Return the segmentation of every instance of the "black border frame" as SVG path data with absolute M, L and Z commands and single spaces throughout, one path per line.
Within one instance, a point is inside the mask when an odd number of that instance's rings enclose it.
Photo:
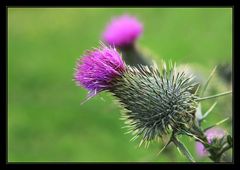
M 22 166 L 32 168 L 36 165 L 40 166 L 40 167 L 44 166 L 63 168 L 67 168 L 73 165 L 116 165 L 120 166 L 125 165 L 138 165 L 143 168 L 150 165 L 154 167 L 155 166 L 162 165 L 167 167 L 179 165 L 183 168 L 192 165 L 197 165 L 200 167 L 204 167 L 208 166 L 212 169 L 213 168 L 233 168 L 233 166 L 238 164 L 240 156 L 237 152 L 239 151 L 239 141 L 237 125 L 238 123 L 234 121 L 239 120 L 239 118 L 235 106 L 236 99 L 235 99 L 237 92 L 239 86 L 235 85 L 237 81 L 235 76 L 237 72 L 235 64 L 237 65 L 237 58 L 234 56 L 238 56 L 236 52 L 237 38 L 237 24 L 237 12 L 238 6 L 233 1 L 227 0 L 184 0 L 173 2 L 166 1 L 142 0 L 137 4 L 132 1 L 128 1 L 127 3 L 123 1 L 116 1 L 106 2 L 99 1 L 95 2 L 91 1 L 87 1 L 83 2 L 75 0 L 61 1 L 39 0 L 41 1 L 25 0 L 16 0 L 6 1 L 1 4 L 2 11 L 0 9 L 2 19 L 2 23 L 7 25 L 5 27 L 1 26 L 2 30 L 1 39 L 2 44 L 6 45 L 5 49 L 1 44 L 1 50 L 0 50 L 3 54 L 0 56 L 7 56 L 5 57 L 1 57 L 0 65 L 1 82 L 6 82 L 1 84 L 1 92 L 0 90 L 1 98 L 1 116 L 0 120 L 1 130 L 4 137 L 1 137 L 1 159 L 1 163 L 3 163 L 4 167 Z M 233 109 L 233 137 L 234 141 L 233 158 L 233 163 L 194 163 L 196 164 L 188 163 L 149 163 L 145 162 L 137 163 L 126 162 L 122 163 L 121 162 L 111 163 L 101 163 L 91 162 L 87 163 L 83 162 L 16 162 L 8 162 L 7 158 L 8 149 L 7 145 L 8 137 L 8 125 L 8 121 L 7 117 L 8 109 L 7 110 L 8 97 L 7 93 L 8 87 L 7 75 L 8 68 L 7 55 L 8 47 L 8 8 L 22 8 L 24 7 L 32 7 L 36 8 L 43 7 L 47 8 L 70 7 L 78 8 L 89 7 L 134 7 L 161 7 L 170 8 L 175 7 L 179 8 L 184 7 L 201 7 L 205 8 L 212 7 L 220 8 L 225 7 L 232 8 L 233 10 L 232 22 L 233 26 L 233 35 L 232 39 L 233 49 L 233 58 L 232 62 L 233 70 L 232 86 L 233 96 L 233 101 L 232 105 Z

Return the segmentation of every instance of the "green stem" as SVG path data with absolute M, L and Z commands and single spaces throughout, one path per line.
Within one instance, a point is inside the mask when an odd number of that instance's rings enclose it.
M 201 101 L 210 99 L 215 98 L 222 96 L 227 95 L 233 92 L 231 91 L 227 91 L 229 92 L 226 92 L 214 95 L 200 98 L 196 99 L 196 101 Z

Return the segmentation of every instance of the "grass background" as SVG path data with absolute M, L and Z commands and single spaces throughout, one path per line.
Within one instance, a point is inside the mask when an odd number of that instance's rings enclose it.
M 84 89 L 77 87 L 72 80 L 76 61 L 86 50 L 99 45 L 99 41 L 106 24 L 112 17 L 126 13 L 134 15 L 144 24 L 144 33 L 138 41 L 138 45 L 149 49 L 159 57 L 155 57 L 156 61 L 162 58 L 167 60 L 171 59 L 179 64 L 190 64 L 207 76 L 217 63 L 232 62 L 232 10 L 228 8 L 141 8 L 114 8 L 110 9 L 96 8 L 8 8 L 8 161 L 13 162 L 69 161 L 102 162 L 136 161 L 155 162 L 179 162 L 187 160 L 179 154 L 176 148 L 171 146 L 160 155 L 156 155 L 163 145 L 154 141 L 147 150 L 143 147 L 137 148 L 138 141 L 130 142 L 131 134 L 125 135 L 126 130 L 121 128 L 124 124 L 120 119 L 120 111 L 109 94 L 102 93 L 83 105 L 79 105 L 87 93 Z M 219 104 L 204 124 L 206 127 L 211 124 L 231 115 L 231 97 L 218 98 Z M 194 141 L 183 137 L 183 140 L 198 161 L 209 161 L 209 158 L 197 158 L 194 148 Z M 217 84 L 224 90 L 230 88 L 214 80 L 212 86 Z M 221 126 L 231 132 L 231 121 Z M 203 102 L 205 110 L 215 101 Z

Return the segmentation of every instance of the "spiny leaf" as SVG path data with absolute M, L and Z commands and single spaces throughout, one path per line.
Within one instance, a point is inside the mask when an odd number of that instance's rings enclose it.
M 169 145 L 172 141 L 172 136 L 167 143 L 165 146 L 164 144 L 164 147 L 156 154 L 158 155 Z
M 173 142 L 181 152 L 185 157 L 186 155 L 186 158 L 192 162 L 196 162 L 195 161 L 191 154 L 182 142 L 181 142 L 175 137 L 173 137 L 172 140 Z

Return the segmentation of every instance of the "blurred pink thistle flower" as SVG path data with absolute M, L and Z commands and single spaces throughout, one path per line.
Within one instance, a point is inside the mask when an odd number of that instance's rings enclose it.
M 219 128 L 212 128 L 208 130 L 205 133 L 206 136 L 209 143 L 210 144 L 214 138 L 220 138 L 224 137 L 225 133 L 225 131 L 223 129 Z M 202 143 L 198 142 L 196 142 L 196 150 L 198 155 L 201 156 L 207 156 L 208 154 L 208 152 Z
M 140 36 L 143 31 L 143 27 L 141 23 L 133 16 L 125 15 L 123 15 L 113 19 L 107 26 L 104 33 L 103 34 L 103 40 L 107 43 L 111 45 L 117 46 L 117 47 L 130 45 L 133 44 L 136 39 Z

